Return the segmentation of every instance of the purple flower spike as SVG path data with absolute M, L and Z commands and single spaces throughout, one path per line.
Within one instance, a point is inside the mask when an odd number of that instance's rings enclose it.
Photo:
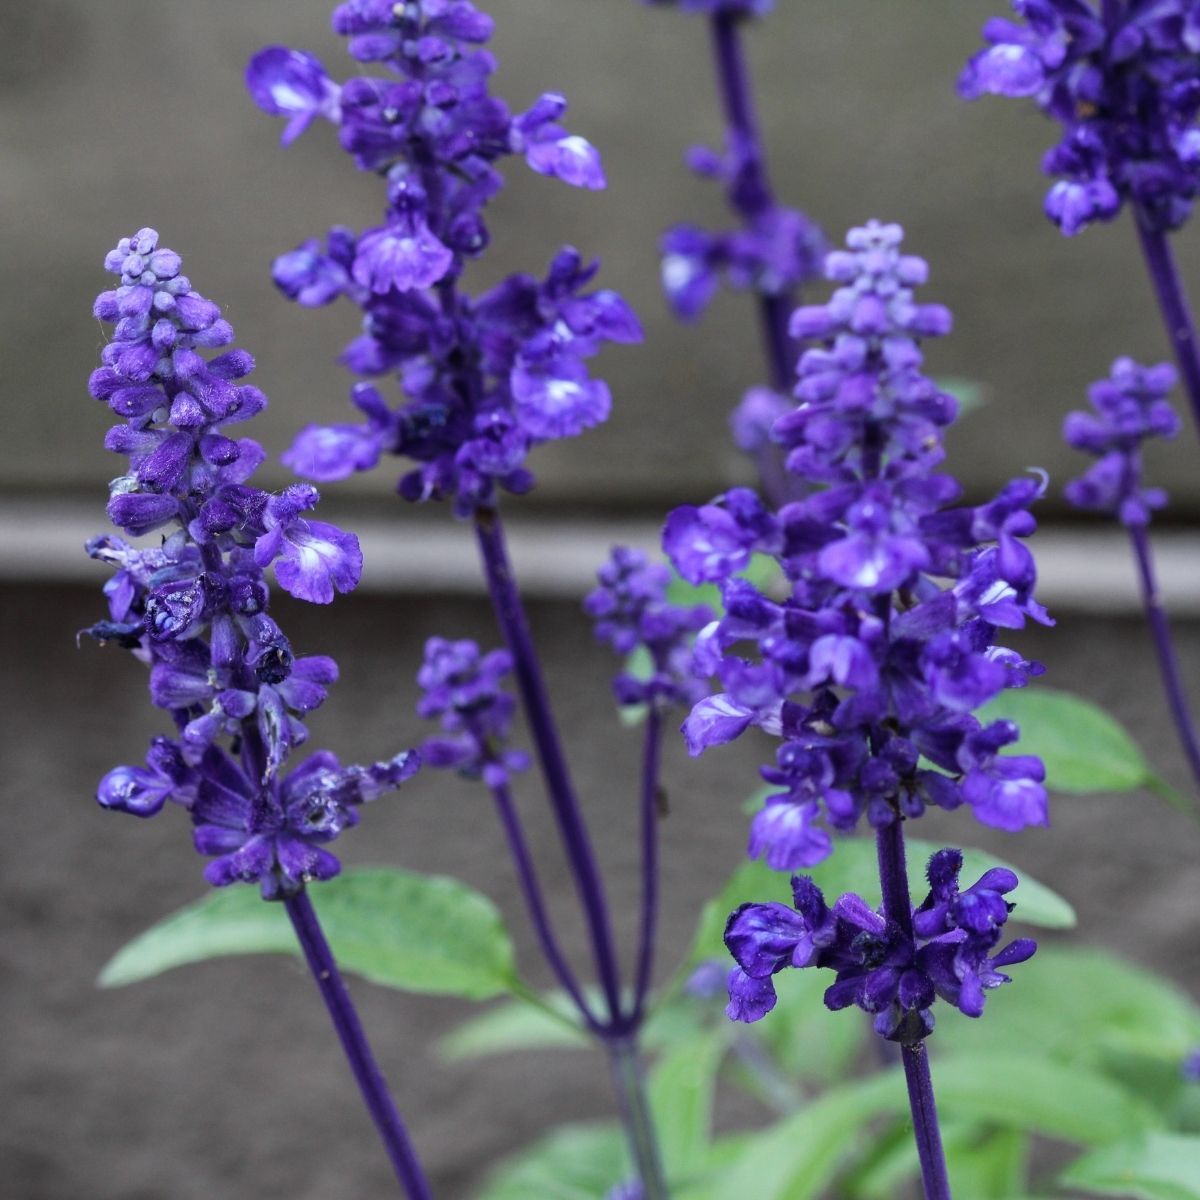
M 783 871 L 812 866 L 832 852 L 829 830 L 850 832 L 865 815 L 876 829 L 921 814 L 929 803 L 949 810 L 968 803 L 980 821 L 1009 831 L 1047 822 L 1044 771 L 1036 758 L 999 754 L 1017 735 L 1009 724 L 985 732 L 972 714 L 1006 687 L 1022 687 L 1043 668 L 997 644 L 999 630 L 1051 620 L 1033 598 L 1037 568 L 1024 540 L 1037 528 L 1030 509 L 1047 485 L 1042 472 L 1009 483 L 990 503 L 957 508 L 958 484 L 939 472 L 943 431 L 955 418 L 955 403 L 921 374 L 923 339 L 946 335 L 952 318 L 942 305 L 919 302 L 914 291 L 929 275 L 925 261 L 903 252 L 900 227 L 874 221 L 848 234 L 846 249 L 828 255 L 824 272 L 837 286 L 827 303 L 799 308 L 792 317 L 792 332 L 817 342 L 802 353 L 797 368 L 796 407 L 777 416 L 773 394 L 754 402 L 772 416 L 754 417 L 757 431 L 788 449 L 787 468 L 805 484 L 798 498 L 772 513 L 747 489 L 735 489 L 705 506 L 682 506 L 667 518 L 663 547 L 684 579 L 720 585 L 725 614 L 699 634 L 694 654 L 695 671 L 720 681 L 683 722 L 688 751 L 695 756 L 756 726 L 781 739 L 776 762 L 761 773 L 778 790 L 753 820 L 748 853 Z M 755 553 L 772 556 L 787 584 L 786 596 L 768 598 L 739 575 Z
M 1114 361 L 1109 378 L 1093 384 L 1089 391 L 1094 413 L 1072 412 L 1064 421 L 1063 438 L 1075 448 L 1090 454 L 1099 460 L 1081 477 L 1067 484 L 1063 492 L 1070 503 L 1080 508 L 1099 511 L 1118 518 L 1126 527 L 1137 528 L 1149 524 L 1153 511 L 1165 505 L 1167 495 L 1160 489 L 1143 487 L 1141 445 L 1150 437 L 1173 438 L 1179 431 L 1180 421 L 1166 397 L 1176 382 L 1176 371 L 1167 363 L 1144 368 L 1126 357 Z
M 341 361 L 361 377 L 395 376 L 402 399 L 394 404 L 374 390 L 372 405 L 361 404 L 369 423 L 308 427 L 284 460 L 299 473 L 319 481 L 332 481 L 374 466 L 385 452 L 413 460 L 397 489 L 411 501 L 450 499 L 459 518 L 496 504 L 499 492 L 522 494 L 535 486 L 527 455 L 542 442 L 579 435 L 607 419 L 612 402 L 607 384 L 591 376 L 585 363 L 608 341 L 633 342 L 642 338 L 636 316 L 613 291 L 586 291 L 597 270 L 568 247 L 556 256 L 544 281 L 515 273 L 481 296 L 470 297 L 458 286 L 466 265 L 489 247 L 485 208 L 504 184 L 497 166 L 504 157 L 520 153 L 534 170 L 589 190 L 606 186 L 599 153 L 588 141 L 564 128 L 565 97 L 544 93 L 527 112 L 515 115 L 489 90 L 496 60 L 482 46 L 492 37 L 493 21 L 466 0 L 398 4 L 348 0 L 334 9 L 333 25 L 357 63 L 383 73 L 361 73 L 338 87 L 310 55 L 273 46 L 255 57 L 246 79 L 257 104 L 272 114 L 289 116 L 288 138 L 319 114 L 337 123 L 341 145 L 360 169 L 378 174 L 386 189 L 385 219 L 365 232 L 331 229 L 324 247 L 314 238 L 276 260 L 273 276 L 282 293 L 304 306 L 317 307 L 344 296 L 363 312 L 362 333 L 346 349 Z M 153 407 L 156 399 L 139 392 L 121 398 L 130 407 Z M 128 374 L 153 365 L 130 358 Z
M 273 561 L 280 585 L 297 597 L 322 604 L 357 585 L 363 560 L 355 536 L 304 516 L 319 500 L 314 488 L 300 484 L 273 496 L 248 482 L 265 457 L 256 441 L 227 436 L 226 427 L 258 414 L 267 400 L 255 387 L 239 382 L 253 370 L 253 358 L 241 349 L 205 357 L 234 338 L 218 307 L 192 290 L 178 255 L 159 246 L 156 232 L 147 228 L 120 242 L 105 261 L 121 285 L 97 298 L 94 312 L 117 325 L 89 389 L 123 420 L 106 437 L 106 447 L 129 458 L 129 471 L 113 483 L 109 515 L 131 534 L 165 527 L 161 545 L 140 550 L 113 536 L 92 539 L 87 553 L 116 569 L 105 589 L 110 616 L 85 632 L 98 640 L 118 642 L 148 664 L 152 702 L 172 713 L 178 739 L 154 738 L 144 766 L 120 766 L 103 777 L 96 796 L 102 807 L 152 817 L 170 801 L 190 810 L 198 851 L 215 858 L 205 871 L 210 883 L 257 882 L 268 899 L 287 899 L 311 880 L 330 878 L 340 867 L 325 845 L 357 820 L 357 806 L 397 786 L 415 771 L 420 760 L 411 750 L 375 766 L 340 768 L 333 756 L 321 751 L 289 775 L 283 769 L 293 749 L 308 740 L 302 718 L 322 704 L 338 671 L 331 658 L 299 657 L 267 610 L 271 596 L 263 572 Z M 218 748 L 227 737 L 237 759 Z
M 695 634 L 712 621 L 714 613 L 705 605 L 684 606 L 670 603 L 666 597 L 671 574 L 663 564 L 650 563 L 642 553 L 625 547 L 614 547 L 610 560 L 598 571 L 599 587 L 584 600 L 584 610 L 596 620 L 595 635 L 619 653 L 627 656 L 642 646 L 649 655 L 654 671 L 649 679 L 639 679 L 623 672 L 613 684 L 621 705 L 647 704 L 658 700 L 692 705 L 705 693 L 704 685 L 692 672 L 691 649 Z
M 270 115 L 287 117 L 288 121 L 281 136 L 281 144 L 288 145 L 303 133 L 318 115 L 336 123 L 339 116 L 339 89 L 326 74 L 320 61 L 308 53 L 274 45 L 261 51 L 250 60 L 246 70 L 246 86 L 257 106 Z
M 875 1015 L 875 1029 L 884 1038 L 909 1043 L 925 1038 L 933 1027 L 932 1006 L 939 995 L 973 1018 L 982 1014 L 986 991 L 1010 980 L 1000 969 L 1029 959 L 1037 948 L 1030 939 L 1017 939 L 993 954 L 1013 906 L 1003 897 L 1017 886 L 1016 875 L 1004 868 L 993 868 L 968 890 L 958 891 L 962 852 L 948 848 L 935 854 L 927 867 L 932 890 L 913 914 L 914 936 L 909 936 L 854 894 L 842 895 L 830 909 L 811 878 L 793 878 L 795 910 L 778 903 L 742 905 L 729 919 L 725 941 L 738 966 L 729 976 L 729 1015 L 733 1020 L 757 1021 L 775 1005 L 771 976 L 788 967 L 824 967 L 837 973 L 825 996 L 826 1007 L 835 1010 L 853 1005 Z
M 1084 0 L 1013 0 L 1013 8 L 1023 24 L 992 18 L 982 30 L 987 46 L 970 60 L 959 79 L 959 94 L 969 100 L 987 94 L 1034 99 L 1043 112 L 1061 126 L 1061 141 L 1043 157 L 1043 171 L 1059 177 L 1046 196 L 1045 211 L 1066 235 L 1073 235 L 1094 222 L 1112 220 L 1127 201 L 1134 201 L 1159 232 L 1179 227 L 1189 216 L 1200 186 L 1200 168 L 1195 123 L 1200 111 L 1200 62 L 1194 6 L 1187 0 L 1135 3 L 1123 0 L 1097 8 Z
M 454 642 L 432 637 L 426 644 L 424 662 L 416 679 L 424 694 L 417 707 L 418 714 L 427 719 L 439 718 L 444 735 L 427 739 L 420 750 L 426 766 L 453 770 L 494 787 L 504 784 L 512 773 L 527 770 L 531 761 L 526 753 L 507 748 L 516 701 L 503 688 L 503 678 L 512 671 L 512 660 L 507 651 L 493 651 L 485 655 L 474 641 L 465 640 Z

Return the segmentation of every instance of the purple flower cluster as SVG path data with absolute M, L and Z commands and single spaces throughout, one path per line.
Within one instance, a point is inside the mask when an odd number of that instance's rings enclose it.
M 729 974 L 729 1018 L 750 1023 L 764 1017 L 776 1004 L 773 976 L 786 967 L 823 967 L 836 971 L 836 979 L 825 992 L 825 1005 L 833 1011 L 854 1005 L 875 1016 L 874 1027 L 881 1036 L 908 1044 L 926 1037 L 935 1025 L 931 1007 L 939 995 L 971 1018 L 982 1015 L 987 991 L 1010 980 L 1000 969 L 1029 959 L 1037 948 L 1032 939 L 1018 938 L 996 951 L 1012 906 L 1003 898 L 1019 884 L 1013 871 L 991 868 L 971 887 L 960 892 L 958 878 L 963 862 L 961 851 L 947 848 L 934 853 L 927 867 L 930 894 L 912 913 L 911 929 L 888 920 L 856 894 L 843 894 L 830 908 L 818 886 L 807 876 L 792 877 L 794 908 L 778 903 L 743 905 L 730 916 L 724 941 L 738 964 Z
M 511 773 L 527 770 L 531 761 L 526 753 L 507 748 L 516 701 L 503 688 L 503 678 L 512 671 L 512 657 L 505 649 L 482 654 L 479 646 L 471 640 L 450 641 L 433 637 L 426 642 L 424 662 L 416 678 L 424 693 L 417 706 L 418 714 L 427 719 L 440 719 L 444 736 L 427 739 L 420 748 L 425 766 L 453 769 L 470 778 L 480 778 L 492 788 L 505 784 Z
M 1011 831 L 1047 821 L 1044 769 L 1036 757 L 1002 754 L 1019 736 L 1008 720 L 982 725 L 971 713 L 1005 688 L 1023 686 L 1041 667 L 996 644 L 997 631 L 1050 620 L 1033 598 L 1036 566 L 1022 540 L 1036 528 L 1029 508 L 1045 488 L 1043 477 L 1013 480 L 988 504 L 952 507 L 960 489 L 954 479 L 933 470 L 943 457 L 942 431 L 955 417 L 955 402 L 921 373 L 920 338 L 948 333 L 952 319 L 945 307 L 915 302 L 912 289 L 927 277 L 924 261 L 901 253 L 900 227 L 872 223 L 850 232 L 847 250 L 829 254 L 825 274 L 840 285 L 827 305 L 800 307 L 792 317 L 793 336 L 820 340 L 798 362 L 797 408 L 774 423 L 773 438 L 788 450 L 787 467 L 808 486 L 808 495 L 771 512 L 749 489 L 736 488 L 704 506 L 677 508 L 666 522 L 663 547 L 685 580 L 720 584 L 725 612 L 699 635 L 694 653 L 698 672 L 719 679 L 720 691 L 697 703 L 683 728 L 694 756 L 755 726 L 781 739 L 775 762 L 761 773 L 777 789 L 753 821 L 749 852 L 786 871 L 815 864 L 833 849 L 825 827 L 851 831 L 864 814 L 876 829 L 921 813 L 929 803 L 949 810 L 967 802 L 981 822 Z M 790 586 L 785 600 L 773 600 L 740 575 L 755 552 L 775 557 Z
M 989 93 L 1013 97 L 1033 97 L 1043 111 L 1062 126 L 1062 139 L 1043 158 L 1045 174 L 1064 177 L 1051 187 L 1044 205 L 1048 216 L 1069 236 L 1094 221 L 1112 220 L 1126 201 L 1134 202 L 1156 230 L 1175 229 L 1187 219 L 1200 186 L 1200 130 L 1195 125 L 1200 109 L 1200 11 L 1191 0 L 1106 0 L 1099 12 L 1089 0 L 1012 0 L 1023 25 L 997 18 L 987 21 L 982 33 L 988 46 L 970 60 L 959 81 L 959 94 L 968 99 Z
M 585 611 L 595 619 L 596 637 L 626 657 L 641 649 L 649 656 L 652 671 L 647 679 L 626 671 L 613 680 L 618 703 L 629 706 L 665 702 L 693 705 L 706 693 L 706 687 L 691 672 L 691 647 L 696 633 L 711 622 L 714 613 L 705 605 L 676 605 L 667 598 L 672 573 L 662 563 L 650 563 L 642 552 L 625 547 L 614 547 L 610 559 L 598 571 L 599 587 L 584 600 Z
M 493 503 L 497 487 L 520 494 L 534 485 L 525 461 L 533 445 L 579 434 L 606 419 L 611 401 L 607 385 L 590 377 L 585 362 L 607 341 L 638 342 L 641 329 L 630 308 L 612 290 L 584 291 L 597 271 L 569 247 L 555 257 L 544 280 L 518 273 L 473 300 L 456 289 L 466 261 L 481 256 L 490 241 L 482 210 L 504 183 L 494 164 L 504 156 L 521 153 L 532 169 L 584 189 L 606 185 L 596 149 L 559 123 L 567 105 L 562 96 L 546 93 L 527 112 L 514 116 L 488 89 L 496 61 L 482 46 L 492 35 L 492 20 L 465 0 L 351 0 L 336 7 L 332 23 L 357 61 L 385 67 L 388 76 L 358 76 L 338 86 L 311 55 L 276 46 L 260 52 L 249 64 L 246 84 L 262 109 L 288 118 L 286 142 L 319 115 L 337 124 L 342 144 L 360 168 L 383 177 L 389 202 L 382 224 L 359 234 L 340 226 L 276 260 L 273 277 L 286 296 L 312 308 L 346 295 L 364 314 L 363 333 L 346 348 L 342 362 L 359 376 L 397 375 L 407 402 L 393 409 L 372 385 L 358 384 L 351 395 L 366 423 L 306 427 L 284 459 L 298 473 L 321 482 L 374 467 L 384 451 L 413 458 L 420 465 L 401 480 L 400 491 L 410 500 L 452 497 L 459 516 Z
M 227 346 L 235 335 L 217 307 L 192 289 L 176 253 L 159 247 L 156 232 L 144 228 L 109 253 L 105 265 L 122 283 L 97 297 L 95 314 L 116 326 L 89 389 L 125 421 L 109 430 L 105 446 L 129 457 L 129 470 L 111 484 L 110 518 L 133 537 L 164 529 L 162 544 L 144 549 L 112 535 L 90 541 L 88 554 L 117 568 L 105 587 L 110 616 L 85 632 L 101 641 L 118 641 L 149 666 L 152 702 L 172 713 L 178 737 L 153 739 L 145 766 L 119 766 L 102 780 L 97 798 L 105 807 L 150 817 L 170 799 L 191 811 L 198 852 L 217 856 L 204 872 L 212 884 L 258 880 L 268 898 L 291 895 L 307 881 L 335 875 L 338 863 L 322 846 L 357 819 L 356 807 L 413 774 L 419 761 L 410 751 L 372 767 L 341 767 L 331 754 L 319 752 L 282 780 L 279 773 L 291 750 L 308 739 L 302 718 L 322 703 L 338 669 L 327 656 L 298 657 L 270 614 L 265 569 L 273 563 L 280 586 L 299 598 L 322 604 L 357 585 L 363 561 L 356 537 L 305 516 L 319 496 L 305 484 L 272 496 L 247 483 L 265 455 L 256 441 L 227 437 L 224 428 L 261 412 L 267 398 L 251 385 L 238 383 L 255 365 L 247 352 L 233 349 L 207 360 L 199 351 Z M 216 745 L 223 736 L 232 739 L 237 762 Z
M 763 296 L 786 296 L 818 275 L 827 244 L 818 227 L 801 212 L 775 204 L 765 187 L 757 144 L 731 131 L 728 149 L 723 156 L 706 147 L 695 147 L 688 153 L 688 164 L 699 176 L 722 183 L 735 209 L 746 219 L 740 228 L 714 233 L 686 223 L 670 229 L 663 237 L 661 274 L 664 291 L 675 313 L 684 320 L 697 320 L 713 298 L 722 276 L 734 287 L 751 290 Z
M 1078 507 L 1117 516 L 1124 525 L 1131 527 L 1148 525 L 1152 512 L 1164 506 L 1167 498 L 1163 489 L 1142 487 L 1141 445 L 1149 437 L 1173 438 L 1179 431 L 1180 421 L 1166 397 L 1176 382 L 1175 368 L 1165 363 L 1145 368 L 1125 357 L 1114 361 L 1108 378 L 1094 383 L 1088 391 L 1095 412 L 1071 412 L 1064 421 L 1064 438 L 1071 446 L 1095 456 L 1097 460 L 1082 477 L 1069 483 L 1063 491 L 1069 501 Z

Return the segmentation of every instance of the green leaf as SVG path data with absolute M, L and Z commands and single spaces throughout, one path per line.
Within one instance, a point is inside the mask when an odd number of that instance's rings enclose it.
M 711 1135 L 712 1114 L 718 1072 L 727 1047 L 726 1030 L 722 1027 L 676 1043 L 659 1060 L 650 1074 L 648 1096 L 655 1121 L 664 1168 L 669 1177 L 680 1178 L 694 1174 L 706 1162 Z
M 519 1050 L 550 1048 L 579 1049 L 591 1045 L 590 1038 L 579 1024 L 573 1005 L 564 992 L 543 994 L 544 1007 L 521 1000 L 502 1001 L 482 1014 L 469 1019 L 439 1041 L 438 1050 L 447 1061 L 459 1061 Z
M 719 894 L 704 906 L 688 962 L 695 963 L 711 957 L 724 958 L 723 933 L 729 914 L 743 902 L 791 901 L 790 876 L 772 870 L 760 861 L 748 861 L 740 866 Z M 837 838 L 832 856 L 808 872 L 831 900 L 845 892 L 856 892 L 875 905 L 881 901 L 875 841 L 868 837 Z M 1075 912 L 1067 901 L 1022 870 L 1014 868 L 1021 882 L 1011 896 L 1017 906 L 1013 919 L 1042 928 L 1063 929 L 1075 927 Z M 929 891 L 924 875 L 925 866 L 938 845 L 917 839 L 907 840 L 910 887 L 916 903 Z M 988 852 L 963 847 L 964 865 L 961 878 L 971 884 L 992 866 L 1010 866 L 1005 861 Z
M 1093 1194 L 1143 1200 L 1200 1200 L 1200 1137 L 1153 1131 L 1137 1138 L 1094 1150 L 1074 1162 L 1060 1177 L 1060 1185 Z
M 903 1075 L 891 1070 L 865 1081 L 839 1086 L 757 1136 L 748 1139 L 737 1158 L 712 1189 L 714 1197 L 752 1197 L 756 1200 L 814 1200 L 819 1197 L 866 1134 L 869 1123 L 880 1115 L 907 1112 L 907 1100 Z
M 486 897 L 449 877 L 425 876 L 391 867 L 356 868 L 309 891 L 340 966 L 373 982 L 410 991 L 484 999 L 519 989 L 512 944 L 497 909 Z M 102 986 L 120 986 L 155 976 L 171 968 L 216 957 L 258 953 L 301 954 L 283 904 L 263 902 L 256 888 L 240 886 L 220 890 L 164 919 L 126 945 L 104 968 L 99 981 Z
M 1155 1116 L 1149 1107 L 1103 1076 L 1079 1065 L 1056 1062 L 1035 1055 L 1003 1054 L 959 1054 L 932 1062 L 932 1074 L 939 1107 L 961 1119 L 970 1118 L 1015 1130 L 1040 1133 L 1051 1138 L 1088 1145 L 1111 1141 L 1152 1125 Z
M 1070 693 L 1041 687 L 1007 690 L 977 713 L 982 722 L 1004 719 L 1013 720 L 1021 729 L 1019 752 L 1039 756 L 1046 766 L 1047 786 L 1056 791 L 1070 793 L 1124 792 L 1150 786 L 1167 787 L 1155 775 L 1133 739 L 1118 722 L 1096 705 Z
M 1026 1053 L 1092 1067 L 1120 1077 L 1128 1090 L 1134 1090 L 1156 1103 L 1170 1104 L 1184 1086 L 1178 1074 L 1178 1063 L 1200 1040 L 1200 1009 L 1178 988 L 1144 968 L 1101 951 L 1043 946 L 1032 960 L 1013 971 L 1013 982 L 990 994 L 984 1020 L 972 1021 L 951 1010 L 938 1020 L 937 1041 L 939 1048 L 951 1052 L 977 1050 L 994 1054 Z M 1141 1085 L 1130 1068 L 1133 1059 L 1161 1069 Z
M 614 1187 L 628 1177 L 630 1169 L 622 1135 L 617 1125 L 596 1123 L 562 1126 L 530 1147 L 505 1161 L 488 1178 L 476 1200 L 600 1200 Z

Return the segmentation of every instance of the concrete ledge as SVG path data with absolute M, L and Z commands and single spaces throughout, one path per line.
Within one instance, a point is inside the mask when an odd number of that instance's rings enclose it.
M 471 529 L 462 523 L 407 520 L 388 522 L 375 517 L 349 523 L 362 541 L 366 563 L 362 587 L 379 592 L 474 594 L 482 588 Z M 593 585 L 595 569 L 615 543 L 628 544 L 653 552 L 658 548 L 659 526 L 648 521 L 523 518 L 517 512 L 507 519 L 509 539 L 522 586 L 531 595 L 552 598 L 577 598 Z M 1118 530 L 1085 530 L 1045 526 L 1032 541 L 1040 569 L 1039 597 L 1049 608 L 1101 614 L 1136 613 L 1140 608 L 1137 581 L 1125 536 Z M 0 581 L 71 583 L 102 582 L 103 572 L 82 553 L 84 541 L 107 528 L 101 512 L 84 502 L 10 499 L 0 502 Z M 1154 541 L 1163 598 L 1169 610 L 1182 616 L 1200 616 L 1200 533 L 1169 531 L 1156 535 Z

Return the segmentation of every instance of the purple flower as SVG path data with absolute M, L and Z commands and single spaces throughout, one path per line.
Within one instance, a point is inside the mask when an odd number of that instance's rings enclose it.
M 612 400 L 606 383 L 591 377 L 585 363 L 606 341 L 637 342 L 642 332 L 631 310 L 613 291 L 583 291 L 597 270 L 568 247 L 557 255 L 544 282 L 519 273 L 474 299 L 458 288 L 464 266 L 488 248 L 485 207 L 504 184 L 496 165 L 507 155 L 522 154 L 533 170 L 588 189 L 605 186 L 597 149 L 562 125 L 566 98 L 547 92 L 526 112 L 515 115 L 489 91 L 496 60 L 480 46 L 492 37 L 492 20 L 465 0 L 398 4 L 351 0 L 336 7 L 332 23 L 359 64 L 380 64 L 386 76 L 364 74 L 333 85 L 312 56 L 274 46 L 253 59 L 246 78 L 257 103 L 269 112 L 292 116 L 289 135 L 320 114 L 338 123 L 340 142 L 360 169 L 377 173 L 386 184 L 387 210 L 383 224 L 359 234 L 340 227 L 331 231 L 324 249 L 313 239 L 276 261 L 273 277 L 285 296 L 314 307 L 344 295 L 363 311 L 363 333 L 348 346 L 342 360 L 349 369 L 364 376 L 395 375 L 404 400 L 394 407 L 373 391 L 366 425 L 309 426 L 284 460 L 307 477 L 328 482 L 374 466 L 385 451 L 414 460 L 397 489 L 412 501 L 449 498 L 460 517 L 495 504 L 499 490 L 521 495 L 535 484 L 525 459 L 540 442 L 578 435 L 607 419 Z M 142 527 L 161 519 L 161 513 L 130 513 Z M 129 403 L 153 404 L 153 398 L 133 396 Z
M 155 738 L 144 766 L 119 766 L 102 779 L 96 797 L 104 807 L 146 817 L 159 812 L 169 800 L 192 811 L 199 851 L 217 856 L 205 874 L 218 887 L 236 880 L 259 881 L 267 898 L 290 896 L 309 879 L 329 878 L 338 862 L 323 846 L 357 818 L 353 807 L 410 776 L 419 762 L 411 751 L 371 768 L 339 768 L 335 758 L 322 751 L 288 776 L 281 772 L 291 752 L 309 736 L 301 719 L 322 704 L 338 668 L 323 656 L 296 657 L 288 639 L 268 614 L 269 590 L 262 571 L 274 561 L 279 584 L 298 597 L 323 604 L 358 584 L 362 560 L 356 537 L 304 516 L 319 500 L 314 488 L 299 484 L 273 496 L 248 484 L 265 455 L 256 441 L 227 437 L 225 427 L 261 412 L 267 400 L 255 387 L 237 382 L 253 370 L 253 358 L 239 349 L 208 357 L 202 352 L 228 345 L 234 334 L 217 307 L 194 291 L 173 251 L 160 249 L 153 229 L 121 241 L 105 262 L 122 283 L 96 300 L 95 313 L 116 326 L 90 390 L 125 421 L 108 432 L 106 447 L 129 458 L 129 470 L 113 484 L 109 516 L 134 535 L 167 526 L 160 546 L 140 550 L 111 535 L 89 541 L 88 554 L 116 569 L 105 588 L 110 618 L 85 631 L 100 641 L 116 641 L 148 664 L 151 700 L 172 713 L 178 739 Z M 236 760 L 218 746 L 228 738 Z
M 496 650 L 484 655 L 476 643 L 467 639 L 455 642 L 433 637 L 426 643 L 424 661 L 416 679 L 424 693 L 416 709 L 426 719 L 440 719 L 443 736 L 427 739 L 420 749 L 426 766 L 456 770 L 469 778 L 480 778 L 491 787 L 503 786 L 511 773 L 525 771 L 531 763 L 526 753 L 507 748 L 516 701 L 503 689 L 503 678 L 512 671 L 512 659 L 507 651 Z
M 1115 516 L 1126 526 L 1143 526 L 1149 523 L 1152 512 L 1167 503 L 1163 490 L 1142 486 L 1141 446 L 1149 437 L 1174 438 L 1181 423 L 1166 397 L 1176 382 L 1176 371 L 1167 363 L 1145 368 L 1126 358 L 1114 360 L 1109 378 L 1093 384 L 1088 393 L 1095 412 L 1073 412 L 1064 420 L 1063 438 L 1075 448 L 1093 455 L 1098 460 L 1082 477 L 1067 484 L 1063 492 L 1070 503 L 1081 508 L 1100 511 Z
M 270 115 L 289 117 L 281 137 L 282 145 L 291 144 L 318 115 L 336 123 L 339 116 L 339 89 L 327 76 L 319 60 L 307 53 L 278 46 L 263 49 L 251 59 L 246 71 L 246 86 L 258 107 Z
M 614 686 L 619 702 L 624 705 L 651 703 L 659 699 L 669 702 L 692 703 L 701 697 L 705 689 L 691 671 L 691 647 L 695 634 L 713 619 L 713 613 L 705 605 L 677 605 L 667 599 L 671 572 L 662 564 L 650 563 L 643 553 L 624 547 L 614 547 L 611 557 L 598 571 L 599 586 L 584 601 L 584 610 L 595 619 L 596 637 L 627 657 L 641 647 L 648 653 L 652 667 L 651 677 L 642 680 L 626 672 L 618 676 Z
M 1162 230 L 1176 228 L 1188 218 L 1200 183 L 1200 162 L 1194 125 L 1200 109 L 1200 29 L 1191 0 L 1159 0 L 1155 3 L 1115 0 L 1098 11 L 1088 0 L 1012 0 L 1022 25 L 997 18 L 987 21 L 982 32 L 988 46 L 971 58 L 959 80 L 959 95 L 971 100 L 985 94 L 1033 98 L 1045 114 L 1061 125 L 1062 139 L 1042 159 L 1045 174 L 1061 177 L 1046 195 L 1045 212 L 1067 235 L 1074 234 L 1093 222 L 1112 220 L 1127 200 L 1137 204 L 1145 220 Z
M 729 918 L 724 939 L 738 966 L 730 975 L 728 1016 L 737 1021 L 757 1021 L 775 1006 L 774 975 L 789 967 L 822 967 L 837 973 L 825 996 L 826 1007 L 835 1010 L 854 1005 L 875 1016 L 875 1031 L 887 1039 L 910 1043 L 923 1039 L 933 1028 L 932 1006 L 938 995 L 974 1018 L 982 1014 L 986 992 L 1010 980 L 1000 969 L 1027 960 L 1037 950 L 1034 941 L 1020 937 L 993 954 L 1013 906 L 1003 898 L 1018 885 L 1016 876 L 1005 868 L 993 868 L 968 890 L 958 890 L 962 852 L 948 848 L 933 855 L 927 868 L 931 891 L 913 913 L 913 934 L 908 934 L 853 894 L 842 895 L 830 908 L 811 878 L 793 877 L 794 907 L 776 903 L 742 905 Z
M 1007 687 L 1024 686 L 1042 667 L 997 644 L 999 630 L 1050 620 L 1033 598 L 1037 569 L 1024 541 L 1037 527 L 1029 509 L 1045 488 L 1044 475 L 1015 480 L 984 505 L 956 507 L 959 485 L 936 470 L 943 456 L 942 432 L 955 416 L 955 403 L 921 374 L 923 339 L 947 334 L 952 320 L 944 306 L 919 302 L 913 291 L 928 276 L 925 262 L 902 252 L 899 227 L 874 222 L 849 234 L 846 249 L 828 255 L 825 273 L 838 285 L 828 303 L 798 308 L 791 321 L 795 335 L 818 340 L 798 360 L 797 407 L 773 418 L 769 436 L 787 449 L 787 469 L 805 483 L 799 498 L 772 512 L 747 489 L 735 489 L 705 506 L 683 506 L 669 515 L 663 547 L 684 579 L 720 585 L 725 613 L 699 634 L 694 654 L 696 672 L 719 680 L 682 724 L 687 747 L 694 756 L 755 726 L 781 739 L 776 762 L 761 773 L 777 790 L 753 820 L 748 850 L 781 870 L 814 865 L 832 851 L 829 830 L 851 831 L 864 816 L 877 828 L 920 815 L 930 803 L 949 810 L 967 803 L 983 823 L 1012 830 L 1047 821 L 1042 767 L 1034 758 L 999 754 L 1016 736 L 1015 726 L 984 729 L 972 713 Z M 739 575 L 755 553 L 774 557 L 789 589 L 781 598 L 768 597 Z

